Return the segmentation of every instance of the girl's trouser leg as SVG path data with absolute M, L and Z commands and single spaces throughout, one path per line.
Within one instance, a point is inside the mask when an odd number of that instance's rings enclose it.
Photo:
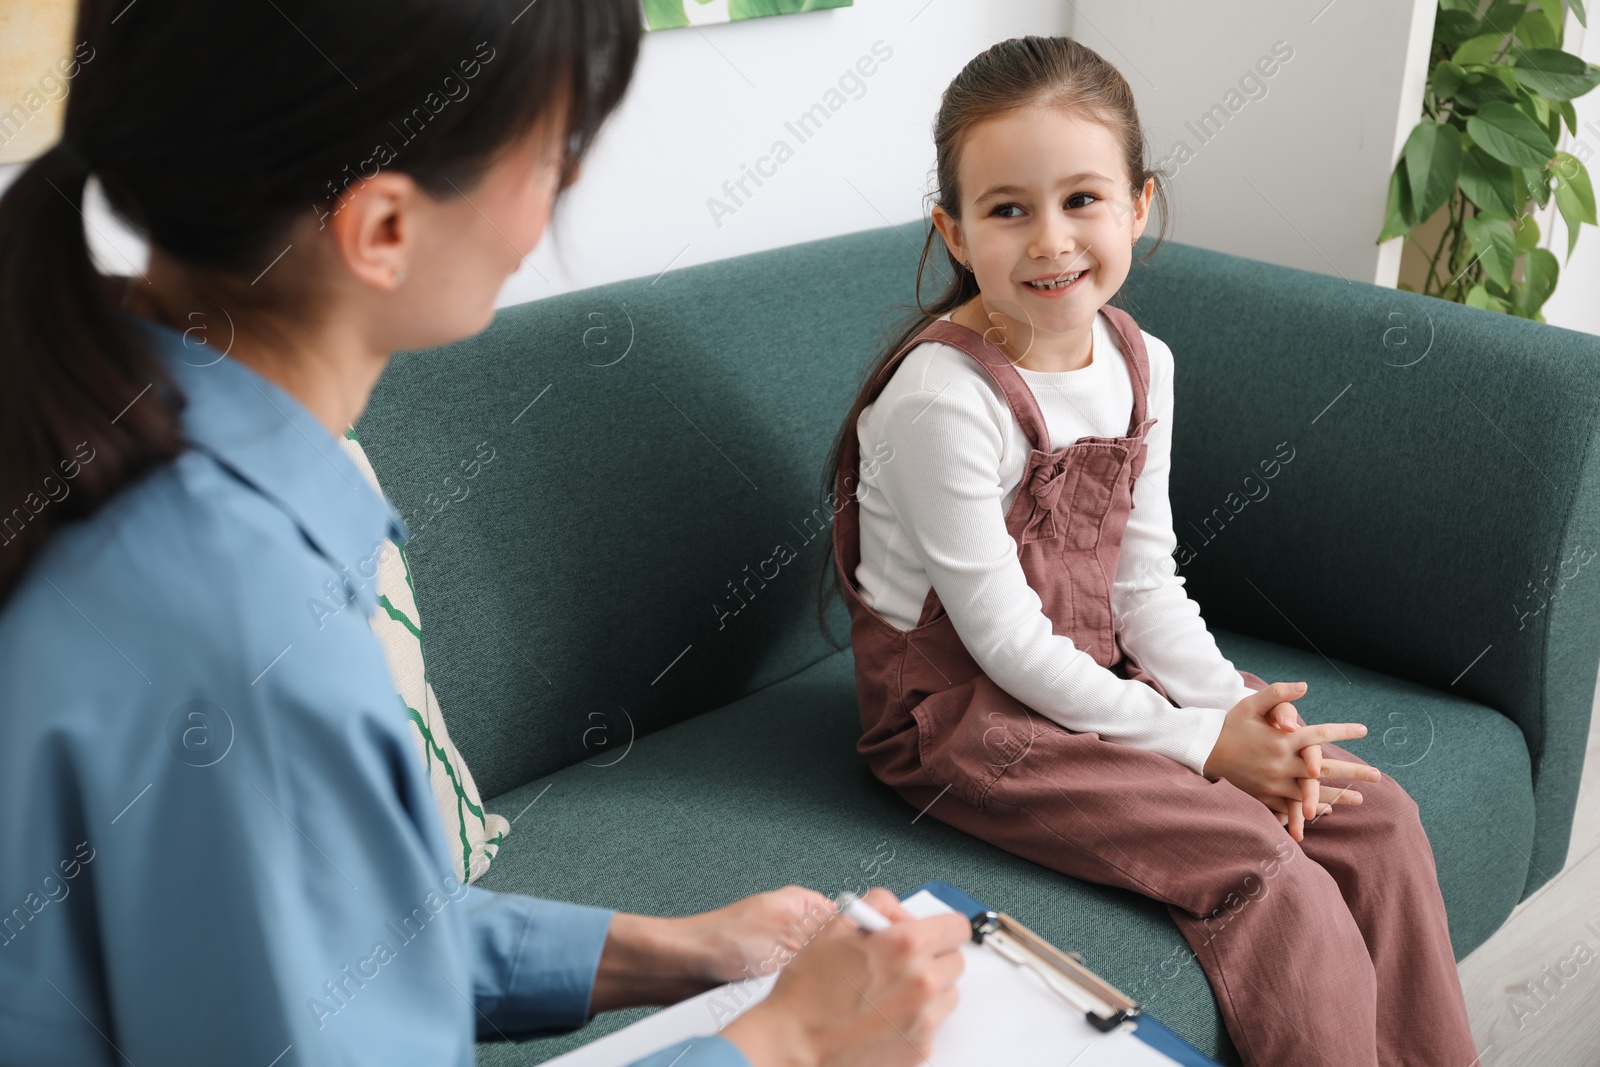
M 922 767 L 928 784 L 893 783 L 913 807 L 994 845 L 1076 878 L 1123 887 L 1167 903 L 1208 977 L 1230 1035 L 1248 1067 L 1285 1064 L 1378 1067 L 1378 978 L 1364 936 L 1332 873 L 1305 854 L 1267 808 L 1226 781 L 1212 782 L 1164 756 L 1064 730 L 1018 706 L 987 709 L 970 745 L 939 745 L 939 761 Z M 992 772 L 993 732 L 998 727 L 1030 738 L 1025 754 L 1008 758 L 997 778 Z M 993 781 L 980 807 L 941 790 L 958 773 Z M 1342 817 L 1359 840 L 1361 809 L 1344 808 L 1314 826 Z
M 1387 774 L 1380 783 L 1328 780 L 1326 784 L 1353 787 L 1364 799 L 1358 806 L 1339 806 L 1307 829 L 1301 849 L 1333 877 L 1361 932 L 1377 977 L 1377 1043 L 1379 1064 L 1409 1067 L 1470 1067 L 1478 1057 L 1470 1027 L 1431 847 L 1421 824 L 1415 801 Z M 1364 764 L 1359 758 L 1333 745 L 1322 745 L 1323 757 Z

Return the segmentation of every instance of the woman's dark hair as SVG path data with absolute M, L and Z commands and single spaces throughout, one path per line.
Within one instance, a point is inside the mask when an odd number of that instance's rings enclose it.
M 1147 166 L 1148 147 L 1130 88 L 1121 74 L 1095 51 L 1068 37 L 1027 36 L 1000 41 L 972 59 L 947 87 L 934 123 L 936 189 L 932 200 L 959 221 L 962 213 L 958 173 L 961 151 L 974 127 L 1007 111 L 1030 106 L 1061 107 L 1109 128 L 1122 148 L 1132 196 L 1137 197 L 1150 179 L 1154 179 L 1153 204 L 1162 219 L 1156 240 L 1139 259 L 1143 263 L 1159 248 L 1167 229 L 1168 201 L 1163 174 Z M 873 399 L 873 385 L 888 362 L 932 321 L 963 306 L 980 294 L 974 275 L 960 266 L 941 241 L 942 259 L 934 260 L 937 231 L 930 223 L 919 258 L 915 290 L 916 308 L 894 339 L 872 363 L 825 461 L 821 489 L 826 499 L 837 491 L 846 435 L 855 434 L 861 412 Z M 842 649 L 825 620 L 828 605 L 841 591 L 830 537 L 818 576 L 818 620 L 827 641 Z M 943 290 L 931 302 L 923 303 L 924 274 L 935 264 L 950 277 Z
M 96 175 L 116 216 L 202 279 L 206 297 L 247 312 L 300 314 L 315 298 L 316 287 L 282 270 L 255 280 L 285 249 L 288 233 L 312 214 L 324 219 L 347 186 L 384 168 L 403 172 L 440 200 L 470 189 L 500 154 L 565 105 L 563 187 L 632 79 L 642 20 L 635 0 L 275 0 L 264 2 L 81 0 L 72 51 L 59 68 L 70 77 L 62 142 L 27 166 L 0 198 L 0 605 L 58 526 L 93 513 L 116 492 L 181 452 L 181 398 L 118 304 L 116 286 L 92 265 L 82 208 L 87 177 Z

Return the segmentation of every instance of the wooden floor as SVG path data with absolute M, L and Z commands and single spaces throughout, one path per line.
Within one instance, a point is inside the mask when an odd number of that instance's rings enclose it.
M 1593 716 L 1568 861 L 1562 871 L 1530 899 L 1523 902 L 1499 931 L 1460 964 L 1459 971 L 1483 1067 L 1534 1065 L 1538 1067 L 1600 1067 L 1600 709 Z

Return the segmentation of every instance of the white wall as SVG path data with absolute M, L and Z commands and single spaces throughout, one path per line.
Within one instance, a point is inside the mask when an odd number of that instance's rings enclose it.
M 1378 246 L 1392 166 L 1420 113 L 1435 0 L 1231 0 L 1225 5 L 1176 0 L 1076 0 L 1075 35 L 1118 66 L 1134 90 L 1154 155 L 1167 163 L 1174 203 L 1172 236 L 1178 241 L 1356 280 L 1393 286 L 1398 273 L 1400 241 Z M 1226 121 L 1194 133 L 1213 106 L 1228 108 Z M 1174 151 L 1181 141 L 1192 155 Z M 1252 74 L 1260 84 L 1240 84 Z
M 501 293 L 502 305 L 782 245 L 919 218 L 932 164 L 930 124 L 945 85 L 970 58 L 993 42 L 1019 34 L 1062 34 L 1071 28 L 1068 0 L 1008 0 L 998 4 L 965 0 L 858 0 L 849 8 L 646 34 L 636 79 L 559 210 L 554 228 Z M 90 232 L 104 268 L 125 273 L 144 256 L 140 243 L 91 206 L 89 219 L 114 249 Z M 802 141 L 787 126 L 818 103 L 837 108 Z M 747 177 L 737 203 L 724 188 L 758 165 L 772 175 L 758 187 Z M 781 164 L 769 156 L 780 139 L 793 151 Z M 732 210 L 718 218 L 707 204 L 715 196 Z

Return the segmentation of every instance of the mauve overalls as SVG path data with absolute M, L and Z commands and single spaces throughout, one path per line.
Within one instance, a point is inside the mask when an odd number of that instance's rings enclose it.
M 1165 903 L 1210 981 L 1230 1036 L 1247 1065 L 1470 1067 L 1476 1056 L 1431 851 L 1413 800 L 1389 775 L 1376 783 L 1324 778 L 1331 786 L 1357 785 L 1364 800 L 1316 820 L 1297 844 L 1267 807 L 1226 780 L 1210 780 L 1168 757 L 1065 728 L 1028 708 L 992 682 L 969 654 L 932 589 L 914 629 L 902 632 L 865 603 L 853 579 L 859 565 L 858 438 L 854 426 L 845 435 L 835 533 L 836 562 L 849 609 L 863 733 L 857 745 L 876 775 L 919 810 L 1001 848 L 1076 878 L 1123 887 Z M 1026 576 L 1054 627 L 1103 667 L 1166 692 L 1125 655 L 1115 631 L 1110 600 L 1123 535 L 1146 452 L 1148 359 L 1140 329 L 1126 313 L 1108 305 L 1102 310 L 1119 335 L 1133 381 L 1133 411 L 1125 437 L 1084 437 L 1055 453 L 1032 392 L 1002 352 L 977 333 L 950 321 L 934 321 L 886 365 L 870 391 L 874 400 L 904 354 L 921 341 L 944 341 L 973 357 L 998 384 L 1033 448 L 1006 522 Z M 1159 1014 L 1159 990 L 1142 983 L 1124 990 Z M 1324 758 L 1364 762 L 1341 748 L 1325 743 Z M 1241 671 L 1251 689 L 1266 684 Z

